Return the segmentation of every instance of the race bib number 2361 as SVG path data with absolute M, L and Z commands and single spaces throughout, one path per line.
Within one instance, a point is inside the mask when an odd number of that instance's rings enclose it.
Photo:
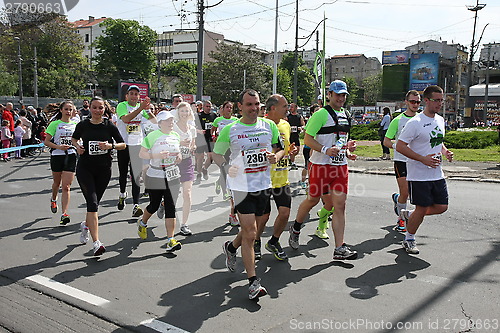
M 263 171 L 267 170 L 268 165 L 267 154 L 266 155 L 267 149 L 265 148 L 261 148 L 259 149 L 251 149 L 242 151 L 244 159 L 245 173 L 254 173 Z

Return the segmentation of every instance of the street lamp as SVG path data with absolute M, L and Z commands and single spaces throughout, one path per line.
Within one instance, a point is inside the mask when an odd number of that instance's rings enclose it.
M 14 37 L 14 40 L 17 40 L 18 44 L 18 61 L 19 81 L 19 102 L 22 108 L 23 104 L 23 97 L 22 78 L 22 67 L 21 48 L 21 41 L 19 37 Z

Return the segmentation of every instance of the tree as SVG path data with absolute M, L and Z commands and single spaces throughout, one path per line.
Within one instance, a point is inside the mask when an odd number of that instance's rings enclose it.
M 313 101 L 315 92 L 314 79 L 309 68 L 305 64 L 300 54 L 298 54 L 297 63 L 297 103 L 300 105 L 309 104 Z M 291 86 L 293 91 L 294 62 L 294 53 L 292 52 L 285 53 L 278 67 L 287 71 L 291 78 Z
M 382 73 L 378 74 L 375 74 L 365 78 L 362 82 L 363 86 L 365 90 L 364 99 L 367 104 L 374 104 L 382 98 Z
M 362 100 L 360 102 L 358 94 L 359 89 L 358 85 L 356 81 L 353 77 L 344 77 L 342 80 L 346 83 L 348 88 L 349 94 L 347 98 L 346 105 L 347 106 L 364 104 Z
M 24 95 L 34 95 L 33 83 L 34 71 L 34 47 L 37 47 L 38 75 L 38 96 L 57 97 L 64 98 L 75 97 L 79 95 L 79 90 L 85 87 L 88 63 L 82 54 L 83 48 L 83 42 L 79 36 L 75 34 L 74 29 L 64 16 L 49 14 L 38 14 L 36 18 L 23 24 L 3 25 L 4 34 L 0 36 L 0 44 L 3 46 L 0 51 L 1 55 L 6 61 L 7 72 L 17 77 L 18 63 L 18 42 L 12 38 L 15 36 L 20 38 L 22 65 L 23 89 Z M 13 18 L 13 22 L 19 22 Z
M 222 43 L 218 45 L 216 50 L 209 54 L 215 60 L 204 65 L 204 78 L 205 94 L 212 96 L 212 101 L 216 104 L 220 104 L 227 100 L 236 101 L 239 94 L 244 88 L 244 72 L 246 71 L 246 82 L 245 87 L 254 89 L 259 92 L 262 100 L 271 93 L 272 81 L 268 79 L 269 71 L 270 66 L 261 61 L 260 57 L 246 48 L 240 45 L 230 45 Z
M 142 26 L 135 20 L 107 19 L 99 25 L 105 28 L 103 35 L 99 36 L 95 42 L 97 55 L 94 59 L 97 62 L 95 68 L 97 73 L 100 86 L 115 91 L 119 80 L 124 80 L 133 79 L 141 81 L 146 81 L 150 79 L 152 73 L 155 68 L 155 57 L 152 49 L 157 37 L 157 33 L 147 26 Z
M 161 73 L 167 76 L 174 76 L 179 78 L 179 82 L 176 83 L 175 87 L 178 92 L 188 94 L 196 94 L 197 82 L 197 75 L 196 71 L 197 67 L 196 65 L 184 60 L 179 61 L 171 62 L 162 67 Z
M 292 89 L 292 78 L 286 69 L 278 68 L 277 71 L 277 93 L 283 95 L 289 102 L 290 100 L 291 102 L 293 93 Z
M 286 69 L 290 75 L 292 75 L 293 78 L 293 70 L 295 65 L 294 62 L 294 52 L 289 52 L 285 54 L 284 53 L 282 60 L 279 65 L 279 68 Z M 297 66 L 301 66 L 305 65 L 304 61 L 301 56 L 302 55 L 298 54 L 297 62 Z
M 8 73 L 7 68 L 2 58 L 0 56 L 0 73 L 3 73 L 2 78 L 2 83 L 0 86 L 0 95 L 6 96 L 10 96 L 15 94 L 18 89 L 18 79 L 16 75 Z

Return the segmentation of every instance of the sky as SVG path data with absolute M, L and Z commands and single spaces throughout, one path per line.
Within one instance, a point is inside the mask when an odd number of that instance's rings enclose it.
M 400 50 L 419 41 L 431 39 L 461 44 L 469 49 L 471 44 L 474 22 L 474 12 L 467 10 L 467 6 L 474 6 L 477 0 L 298 0 L 299 14 L 299 48 L 308 50 L 316 48 L 315 34 L 309 42 L 303 38 L 309 36 L 314 30 L 319 22 L 326 16 L 326 55 L 360 54 L 381 59 L 383 50 Z M 222 0 L 205 0 L 205 6 L 213 6 L 205 10 L 205 30 L 223 34 L 225 38 L 245 44 L 255 44 L 259 47 L 269 51 L 274 51 L 276 5 L 278 1 L 278 51 L 293 50 L 295 45 L 295 8 L 296 0 Z M 67 13 L 70 21 L 89 18 L 87 16 L 104 17 L 136 20 L 158 32 L 168 31 L 184 28 L 197 28 L 197 0 L 79 0 L 78 4 Z M 485 6 L 478 14 L 476 29 L 476 44 L 485 26 L 481 44 L 487 43 L 500 42 L 500 0 L 480 0 Z M 320 48 L 322 48 L 323 28 L 320 27 Z M 479 58 L 479 50 L 475 58 Z

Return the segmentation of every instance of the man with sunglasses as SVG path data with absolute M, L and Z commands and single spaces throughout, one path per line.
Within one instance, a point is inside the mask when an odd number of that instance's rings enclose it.
M 411 211 L 401 209 L 401 216 L 405 220 L 407 231 L 402 245 L 408 254 L 419 254 L 415 239 L 415 235 L 425 216 L 444 213 L 448 207 L 448 191 L 441 164 L 443 155 L 451 162 L 454 154 L 444 146 L 445 127 L 444 118 L 437 113 L 442 110 L 443 96 L 443 90 L 438 86 L 433 85 L 426 87 L 423 93 L 425 105 L 424 111 L 413 117 L 406 125 L 400 135 L 396 144 L 396 150 L 407 157 L 407 177 L 411 202 L 416 208 Z
M 394 149 L 394 169 L 399 191 L 399 193 L 392 193 L 392 199 L 394 203 L 394 210 L 398 218 L 395 230 L 402 232 L 406 231 L 404 220 L 399 216 L 402 209 L 407 209 L 407 200 L 409 195 L 408 190 L 408 184 L 406 179 L 407 171 L 406 165 L 407 157 L 400 153 L 395 149 L 398 138 L 407 122 L 417 114 L 421 101 L 419 93 L 415 90 L 411 90 L 406 93 L 405 102 L 407 109 L 392 120 L 386 133 L 384 139 L 384 144 L 386 147 Z M 392 140 L 395 140 L 394 144 Z

